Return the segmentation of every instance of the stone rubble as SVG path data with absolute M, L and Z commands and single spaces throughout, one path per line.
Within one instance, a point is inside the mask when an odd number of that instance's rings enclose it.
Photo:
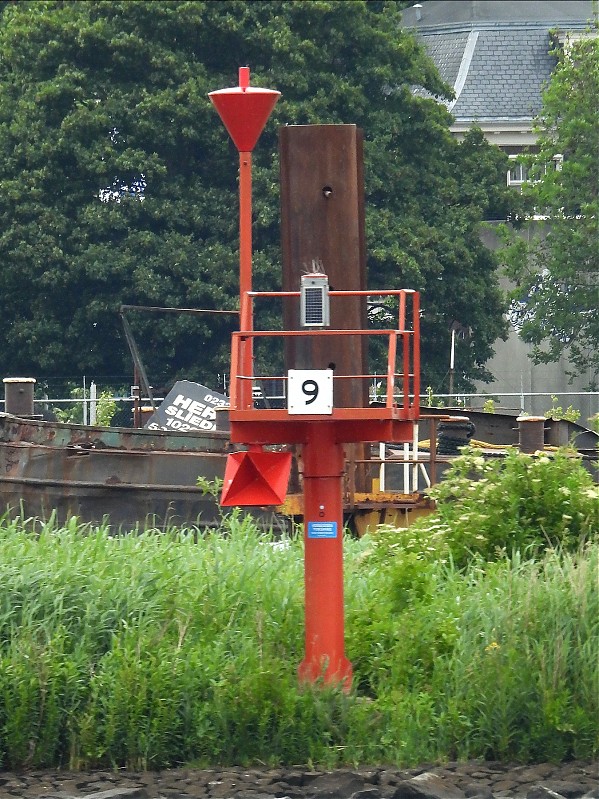
M 322 771 L 298 767 L 265 769 L 250 768 L 172 769 L 155 772 L 102 771 L 84 772 L 50 771 L 0 772 L 0 799 L 599 799 L 599 763 L 587 761 L 555 764 L 519 765 L 476 761 L 464 763 L 429 764 L 413 769 L 400 769 L 390 766 Z

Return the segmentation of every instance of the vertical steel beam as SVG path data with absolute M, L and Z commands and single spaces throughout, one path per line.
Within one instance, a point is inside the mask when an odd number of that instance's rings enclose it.
M 283 290 L 298 291 L 300 286 L 300 276 L 311 268 L 313 262 L 321 264 L 332 290 L 366 290 L 366 258 L 364 216 L 363 159 L 363 133 L 354 125 L 306 125 L 280 128 L 282 254 L 283 258 Z M 286 351 L 286 368 L 326 369 L 332 364 L 336 374 L 367 374 L 366 337 L 336 339 L 327 337 L 318 339 L 290 339 Z M 366 329 L 366 302 L 364 296 L 334 301 L 331 308 L 331 327 L 337 329 Z M 368 400 L 368 387 L 365 381 L 338 380 L 335 386 L 335 407 L 366 407 Z M 286 301 L 283 310 L 284 329 L 294 330 L 299 328 L 299 310 L 293 301 Z

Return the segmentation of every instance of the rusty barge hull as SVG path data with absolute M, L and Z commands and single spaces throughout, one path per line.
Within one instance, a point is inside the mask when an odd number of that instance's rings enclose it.
M 214 431 L 184 433 L 113 427 L 108 428 L 46 421 L 0 413 L 0 514 L 45 520 L 54 515 L 58 524 L 63 524 L 72 517 L 93 525 L 108 524 L 112 530 L 125 532 L 133 529 L 190 526 L 203 528 L 219 526 L 221 519 L 220 508 L 213 496 L 204 494 L 197 484 L 198 476 L 210 481 L 223 479 L 227 455 L 232 449 L 228 432 Z M 431 505 L 421 496 L 402 497 L 379 493 L 375 495 L 354 495 L 351 501 L 345 500 L 344 520 L 360 535 L 378 521 L 381 507 L 386 507 L 385 521 L 391 522 L 390 513 L 412 516 Z M 296 486 L 281 507 L 246 509 L 264 529 L 288 530 L 293 521 L 300 522 L 304 513 Z
M 202 477 L 211 481 L 223 477 L 226 457 L 230 447 L 228 435 L 222 432 L 183 433 L 179 434 L 128 428 L 105 428 L 21 418 L 0 413 L 0 510 L 12 516 L 34 517 L 46 520 L 54 513 L 61 524 L 74 515 L 85 523 L 109 523 L 111 527 L 124 530 L 142 526 L 160 527 L 187 525 L 213 526 L 220 521 L 218 503 L 197 486 L 197 478 Z

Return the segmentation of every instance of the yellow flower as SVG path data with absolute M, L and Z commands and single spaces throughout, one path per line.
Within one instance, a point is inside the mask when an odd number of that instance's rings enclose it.
M 495 641 L 494 641 L 485 647 L 485 652 L 490 653 L 488 654 L 495 652 L 500 649 L 500 645 Z

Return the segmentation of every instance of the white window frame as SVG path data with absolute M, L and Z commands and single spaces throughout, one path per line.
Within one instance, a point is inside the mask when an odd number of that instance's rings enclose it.
M 508 188 L 509 187 L 517 187 L 521 191 L 522 186 L 528 179 L 528 168 L 522 163 L 517 161 L 519 155 L 509 155 L 510 162 L 513 162 L 513 167 L 512 165 L 508 168 L 506 178 Z M 513 178 L 511 174 L 518 170 L 521 178 Z
M 512 154 L 508 156 L 511 162 L 514 162 L 514 166 L 509 166 L 506 177 L 507 186 L 512 187 L 516 187 L 521 191 L 524 183 L 529 182 L 528 169 L 525 164 L 517 161 L 520 155 Z M 552 167 L 557 171 L 561 171 L 563 166 L 563 154 L 557 152 L 552 158 L 550 163 L 545 166 L 545 171 Z M 520 178 L 512 178 L 512 173 L 519 169 Z

